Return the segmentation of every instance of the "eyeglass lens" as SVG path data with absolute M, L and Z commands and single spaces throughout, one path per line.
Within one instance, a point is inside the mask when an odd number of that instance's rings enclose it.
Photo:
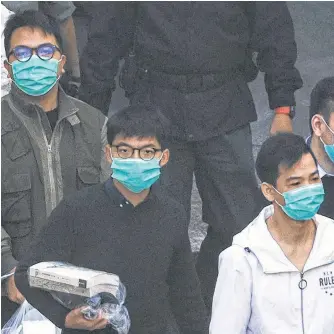
M 13 49 L 14 56 L 20 61 L 23 62 L 28 61 L 31 57 L 34 49 L 26 46 L 19 46 Z M 36 53 L 39 58 L 43 60 L 48 60 L 52 58 L 55 50 L 54 46 L 50 44 L 45 44 L 38 46 L 36 49 Z
M 124 159 L 126 159 L 132 157 L 135 149 L 132 148 L 127 146 L 118 146 L 117 148 L 117 152 L 120 157 Z M 145 160 L 149 160 L 153 159 L 156 153 L 156 150 L 153 148 L 143 148 L 139 150 L 139 155 L 141 159 Z

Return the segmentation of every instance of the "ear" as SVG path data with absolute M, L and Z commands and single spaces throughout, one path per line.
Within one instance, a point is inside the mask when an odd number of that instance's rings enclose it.
M 58 75 L 63 75 L 65 72 L 64 66 L 65 66 L 67 59 L 65 55 L 62 55 L 62 57 L 59 63 L 58 71 Z
M 274 194 L 275 190 L 272 187 L 272 186 L 266 183 L 262 183 L 261 186 L 261 190 L 264 196 L 268 201 L 273 202 L 275 199 Z
M 111 164 L 112 162 L 111 148 L 109 144 L 105 146 L 105 157 L 107 162 Z
M 7 76 L 8 78 L 13 79 L 12 68 L 12 67 L 8 62 L 7 60 L 4 60 L 4 66 L 8 73 Z
M 162 154 L 162 157 L 160 161 L 160 165 L 161 167 L 165 166 L 168 162 L 170 157 L 170 153 L 169 149 L 165 149 Z
M 321 115 L 317 114 L 312 117 L 311 123 L 313 131 L 313 132 L 317 137 L 321 137 L 322 136 L 324 131 L 325 131 L 324 126 L 323 119 Z

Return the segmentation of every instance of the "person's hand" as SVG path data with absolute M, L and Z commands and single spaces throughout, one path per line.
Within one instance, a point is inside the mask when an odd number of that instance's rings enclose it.
M 10 300 L 18 304 L 22 304 L 23 303 L 25 299 L 24 297 L 17 288 L 15 283 L 14 276 L 14 274 L 7 279 L 7 295 Z M 15 267 L 11 272 L 15 272 L 15 268 L 16 269 Z
M 65 328 L 74 329 L 93 331 L 99 329 L 103 329 L 107 326 L 108 322 L 108 320 L 101 317 L 101 315 L 96 319 L 92 320 L 88 320 L 84 318 L 84 314 L 80 311 L 86 307 L 82 307 L 73 310 L 69 313 L 67 315 L 65 321 Z
M 289 115 L 283 114 L 275 114 L 271 127 L 270 134 L 273 135 L 274 135 L 279 132 L 293 132 L 293 129 L 292 120 Z

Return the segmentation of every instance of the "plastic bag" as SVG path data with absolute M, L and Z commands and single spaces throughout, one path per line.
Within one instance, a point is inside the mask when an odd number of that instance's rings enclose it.
M 103 318 L 107 319 L 109 324 L 120 334 L 128 334 L 130 327 L 130 318 L 127 309 L 124 305 L 126 297 L 126 289 L 117 275 L 100 271 L 75 266 L 69 263 L 59 262 L 42 262 L 29 268 L 28 273 L 30 286 L 44 290 L 49 292 L 56 301 L 70 310 L 83 307 L 82 313 L 86 319 L 95 319 L 101 314 Z
M 1 331 L 1 334 L 34 334 L 38 333 L 49 334 L 60 334 L 62 330 L 58 328 L 37 310 L 26 301 L 25 300 L 22 304 L 5 325 Z
M 127 308 L 123 304 L 125 300 L 126 292 L 124 285 L 121 284 L 120 292 L 117 297 L 117 300 L 112 294 L 106 293 L 101 293 L 91 298 L 68 294 L 61 292 L 50 292 L 54 299 L 67 308 L 72 309 L 83 307 L 82 312 L 86 319 L 96 319 L 100 314 L 103 318 L 107 319 L 109 324 L 120 334 L 128 334 L 130 327 L 130 317 Z

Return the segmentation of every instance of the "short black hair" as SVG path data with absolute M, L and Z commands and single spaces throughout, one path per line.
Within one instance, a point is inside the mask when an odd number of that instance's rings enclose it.
M 54 35 L 57 41 L 59 47 L 62 51 L 62 41 L 58 25 L 56 21 L 52 18 L 47 16 L 39 11 L 28 10 L 21 13 L 11 15 L 7 21 L 5 27 L 3 34 L 4 36 L 4 45 L 7 58 L 10 51 L 10 43 L 12 35 L 16 29 L 23 27 L 30 27 L 32 30 L 37 28 L 41 30 L 46 34 Z
M 107 126 L 107 135 L 108 143 L 111 145 L 117 135 L 120 135 L 126 137 L 137 137 L 141 138 L 148 137 L 155 137 L 161 146 L 162 142 L 162 139 L 167 136 L 169 126 L 169 122 L 159 110 L 149 105 L 139 104 L 127 107 L 117 112 L 108 119 Z
M 261 182 L 265 182 L 275 186 L 279 175 L 279 168 L 281 167 L 290 168 L 301 159 L 304 154 L 310 153 L 312 156 L 316 165 L 317 165 L 317 160 L 310 148 L 306 143 L 303 137 L 292 133 L 279 133 L 267 139 L 261 147 L 256 160 L 256 171 Z
M 309 113 L 309 123 L 311 134 L 313 131 L 311 121 L 315 114 L 319 114 L 323 116 L 324 120 L 328 123 L 329 121 L 330 115 L 334 110 L 334 76 L 330 77 L 327 77 L 319 81 L 313 89 L 311 93 Z

